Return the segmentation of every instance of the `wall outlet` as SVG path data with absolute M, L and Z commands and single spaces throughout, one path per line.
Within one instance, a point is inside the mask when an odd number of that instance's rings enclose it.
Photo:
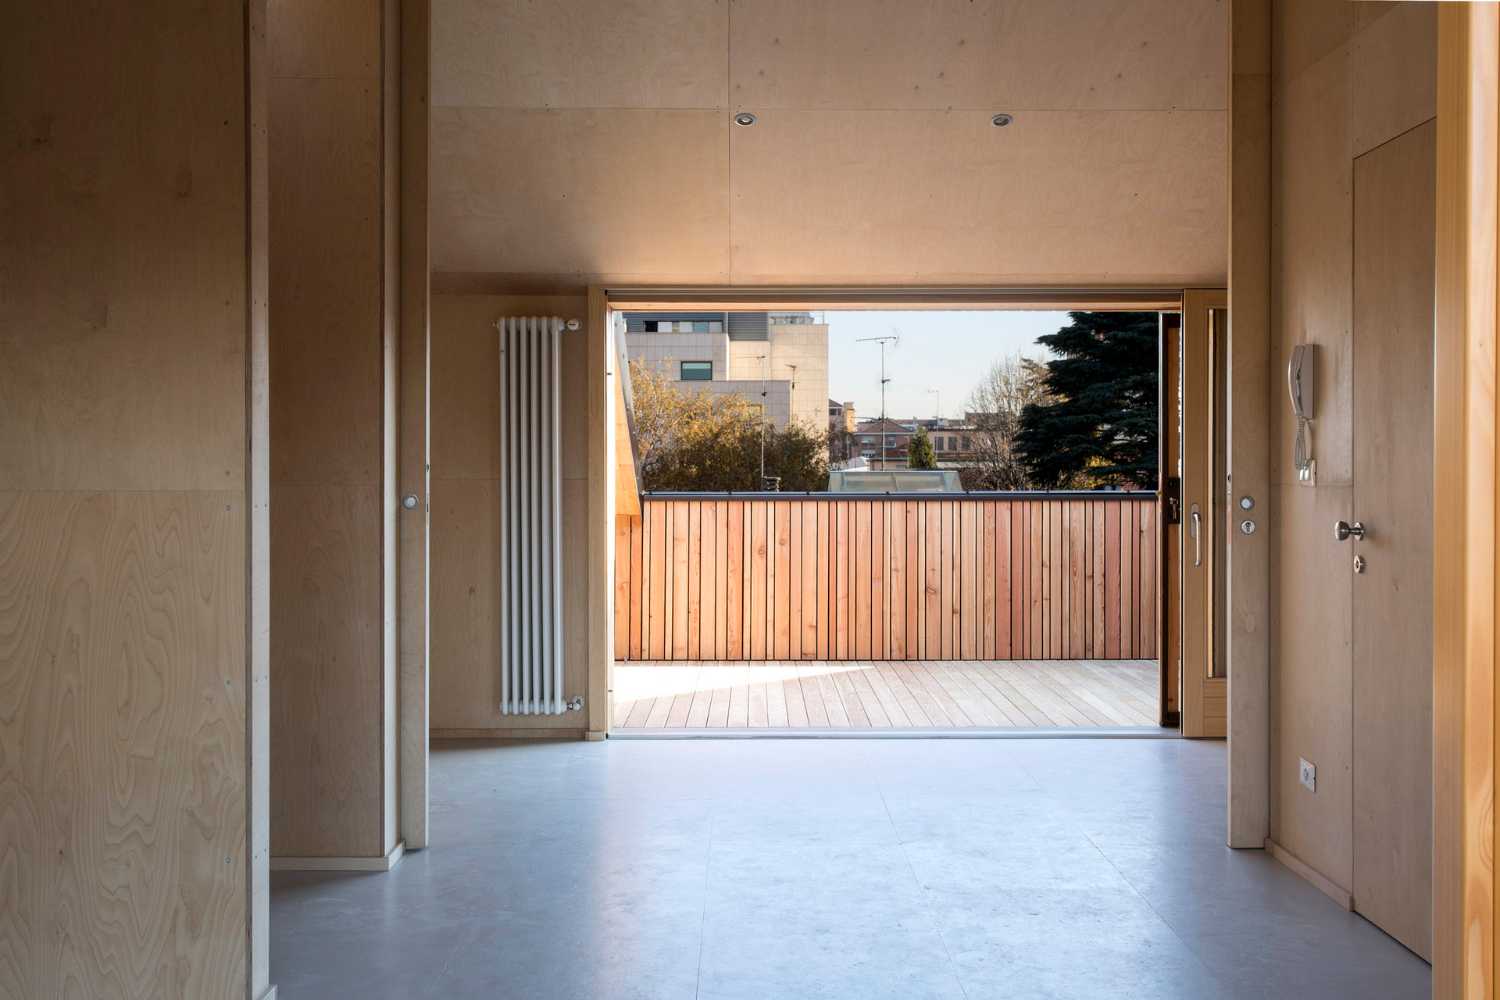
M 1316 792 L 1316 765 L 1305 759 L 1299 758 L 1299 783 L 1311 792 Z

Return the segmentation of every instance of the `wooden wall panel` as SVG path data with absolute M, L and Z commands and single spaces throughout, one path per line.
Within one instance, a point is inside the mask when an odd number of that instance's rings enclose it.
M 581 735 L 587 723 L 578 712 L 559 716 L 505 716 L 500 714 L 500 614 L 502 585 L 498 534 L 501 510 L 499 481 L 435 478 L 433 487 L 432 614 L 432 657 L 430 675 L 430 709 L 434 735 L 543 731 Z M 587 683 L 587 631 L 581 624 L 586 592 L 586 538 L 579 532 L 565 531 L 563 552 L 564 596 L 564 689 L 568 696 L 585 691 Z M 585 480 L 563 481 L 564 525 L 581 523 L 586 506 Z
M 381 704 L 381 605 L 380 492 L 377 486 L 273 484 L 275 512 L 271 522 L 273 577 L 271 628 L 273 762 L 271 844 L 273 857 L 382 856 Z
M 1269 575 L 1266 642 L 1269 749 L 1269 838 L 1344 893 L 1351 888 L 1353 863 L 1352 738 L 1353 643 L 1353 551 L 1330 540 L 1329 525 L 1361 516 L 1354 506 L 1353 356 L 1359 348 L 1353 317 L 1353 158 L 1434 116 L 1432 89 L 1399 82 L 1435 77 L 1436 47 L 1431 24 L 1440 4 L 1369 6 L 1318 0 L 1310 3 L 1273 5 L 1269 29 L 1268 136 L 1236 127 L 1237 164 L 1266 156 L 1269 168 L 1269 373 L 1275 384 L 1293 346 L 1312 343 L 1318 350 L 1316 483 L 1300 483 L 1292 466 L 1294 422 L 1281 394 L 1270 410 L 1268 497 L 1261 524 Z M 1255 650 L 1259 631 L 1254 602 L 1242 605 L 1232 594 L 1231 607 L 1242 627 L 1240 650 Z M 1246 713 L 1257 708 L 1255 660 L 1241 679 L 1231 651 L 1230 683 L 1246 680 Z M 1318 765 L 1318 794 L 1310 795 L 1296 781 L 1299 757 Z M 1261 805 L 1248 798 L 1236 825 L 1253 829 Z M 1245 309 L 1235 302 L 1234 329 L 1256 321 L 1253 304 Z M 1252 739 L 1231 732 L 1242 747 L 1253 749 Z M 1250 763 L 1232 765 L 1243 781 Z
M 642 515 L 618 520 L 616 655 L 623 660 L 803 660 L 1149 658 L 1155 655 L 1159 608 L 1156 575 L 1143 555 L 1157 546 L 1154 497 L 1120 497 L 1110 500 L 747 500 L 645 499 Z M 675 642 L 672 623 L 689 621 L 709 579 L 727 581 L 713 613 L 723 617 L 726 642 L 691 643 L 691 627 Z M 1044 560 L 1024 570 L 1028 524 L 1049 532 Z M 727 545 L 709 544 L 705 536 L 725 508 Z M 1091 624 L 1109 620 L 1108 640 L 1089 641 Z M 676 583 L 696 575 L 701 587 Z
M 398 148 L 393 142 L 400 78 L 384 36 L 398 37 L 392 4 L 276 4 L 269 5 L 270 232 L 272 743 L 297 749 L 272 755 L 272 854 L 284 858 L 385 856 L 397 840 L 395 425 L 399 260 Z
M 263 706 L 264 515 L 264 471 L 246 452 L 253 433 L 258 458 L 265 446 L 263 6 L 255 2 L 203 5 L 5 6 L 0 21 L 0 389 L 0 790 L 0 995 L 7 997 L 243 997 L 263 976 L 265 897 L 264 825 L 264 767 Z
M 244 994 L 246 885 L 245 710 L 245 511 L 242 493 L 0 493 L 0 696 L 6 706 L 0 731 L 0 780 L 7 789 L 0 831 L 7 855 L 5 956 L 0 987 L 8 996 L 227 996 Z
M 430 717 L 433 735 L 582 734 L 588 726 L 582 712 L 556 716 L 503 716 L 499 710 L 499 618 L 501 602 L 498 530 L 500 516 L 499 415 L 499 358 L 494 321 L 504 315 L 551 315 L 580 319 L 585 329 L 564 334 L 562 357 L 563 454 L 581 455 L 587 451 L 587 426 L 575 411 L 583 408 L 587 301 L 583 296 L 433 295 L 431 337 L 432 444 Z M 563 467 L 564 681 L 567 695 L 588 695 L 587 466 L 581 462 Z M 669 582 L 666 547 L 653 550 L 640 532 L 616 543 L 616 571 L 632 580 L 624 610 L 617 595 L 616 615 L 629 614 L 628 653 L 672 642 L 664 597 Z M 660 505 L 648 513 L 665 518 L 667 511 Z M 682 640 L 686 642 L 686 607 L 684 603 Z

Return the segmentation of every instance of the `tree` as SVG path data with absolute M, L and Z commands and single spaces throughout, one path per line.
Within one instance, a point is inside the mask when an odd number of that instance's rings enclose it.
M 1157 477 L 1159 320 L 1156 313 L 1071 312 L 1069 325 L 1037 339 L 1058 356 L 1047 362 L 1043 386 L 1049 398 L 1023 406 L 1016 446 L 1033 482 L 1044 489 L 1109 485 L 1142 488 L 1154 487 Z
M 760 470 L 762 432 L 765 440 L 765 470 L 767 477 L 779 477 L 781 490 L 826 491 L 828 476 L 826 433 L 795 422 L 782 430 L 765 422 L 758 407 L 742 396 L 679 389 L 673 382 L 637 361 L 630 362 L 636 451 L 640 458 L 643 490 L 656 491 L 716 492 L 761 490 Z
M 972 464 L 960 470 L 966 490 L 1027 490 L 1033 488 L 1028 467 L 1021 457 L 1016 441 L 1024 407 L 1047 400 L 1045 385 L 1046 368 L 1038 362 L 1018 357 L 997 359 L 970 394 L 967 401 L 968 422 L 974 429 L 969 437 L 974 458 Z
M 929 470 L 938 468 L 932 443 L 925 427 L 919 426 L 908 443 L 908 467 L 912 469 Z

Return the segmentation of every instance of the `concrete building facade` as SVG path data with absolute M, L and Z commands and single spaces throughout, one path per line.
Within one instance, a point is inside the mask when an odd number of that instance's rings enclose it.
M 761 407 L 773 425 L 783 429 L 792 420 L 819 431 L 824 427 L 828 379 L 828 326 L 811 313 L 721 312 L 662 313 L 626 313 L 627 355 L 646 364 L 686 390 L 738 395 Z

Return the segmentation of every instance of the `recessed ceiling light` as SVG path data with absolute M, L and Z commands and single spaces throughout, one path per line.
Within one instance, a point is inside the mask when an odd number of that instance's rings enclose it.
M 999 127 L 1004 127 L 1010 125 L 1014 120 L 1012 115 L 1008 113 L 1000 113 L 993 116 L 992 121 L 992 125 Z
M 754 125 L 758 119 L 753 113 L 747 112 L 739 112 L 734 117 L 734 121 L 736 125 L 746 127 Z

